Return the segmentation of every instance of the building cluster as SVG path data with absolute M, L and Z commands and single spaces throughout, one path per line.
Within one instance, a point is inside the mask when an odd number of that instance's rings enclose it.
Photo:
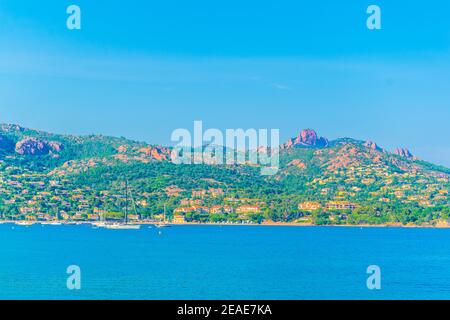
M 352 210 L 363 204 L 390 203 L 403 203 L 412 204 L 422 207 L 431 207 L 449 204 L 448 176 L 414 171 L 390 171 L 383 165 L 372 164 L 364 166 L 350 165 L 331 170 L 306 184 L 307 189 L 304 197 L 298 196 L 295 205 L 299 212 L 335 211 Z M 71 173 L 80 173 L 83 169 L 70 162 L 58 169 L 46 174 L 42 174 L 9 165 L 0 160 L 0 204 L 1 219 L 13 218 L 33 220 L 101 220 L 106 217 L 119 218 L 121 212 L 114 212 L 124 200 L 123 190 L 95 190 L 87 185 L 77 186 L 67 177 Z M 167 213 L 176 224 L 185 221 L 187 215 L 236 215 L 241 218 L 263 213 L 273 205 L 266 199 L 240 197 L 238 190 L 230 190 L 220 187 L 209 187 L 186 190 L 173 185 L 160 190 L 162 194 L 176 202 Z M 146 192 L 140 192 L 135 195 L 133 204 L 139 208 L 147 208 L 152 206 L 155 200 L 150 200 L 152 195 Z M 129 220 L 138 220 L 142 216 L 130 211 Z M 85 166 L 94 166 L 92 158 Z

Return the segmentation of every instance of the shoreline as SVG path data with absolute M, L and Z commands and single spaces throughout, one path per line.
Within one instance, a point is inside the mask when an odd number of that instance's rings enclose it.
M 318 225 L 307 223 L 290 223 L 284 222 L 280 223 L 272 222 L 257 224 L 247 224 L 207 223 L 171 223 L 167 225 L 177 226 L 178 225 L 196 225 L 203 226 L 201 225 L 212 226 L 232 226 L 265 227 L 263 226 L 272 227 L 334 227 L 345 227 L 349 228 L 353 227 L 358 228 L 424 228 L 441 229 L 445 229 L 450 228 L 450 225 L 434 225 L 436 226 L 430 225 L 413 225 L 391 224 L 381 224 L 377 225 L 363 224 L 357 224 L 353 225 L 349 224 L 342 224 Z
M 267 227 L 343 227 L 352 228 L 350 227 L 359 228 L 409 228 L 444 229 L 450 228 L 450 224 L 442 225 L 444 224 L 430 225 L 413 225 L 391 224 L 380 224 L 376 225 L 366 224 L 357 224 L 353 225 L 349 224 L 341 224 L 319 225 L 308 223 L 280 222 L 264 222 L 260 224 L 250 223 L 216 223 L 208 222 L 204 223 L 200 222 L 170 223 L 164 223 L 149 221 L 143 221 L 141 222 L 129 223 L 129 225 L 149 225 L 178 226 L 230 226 Z M 0 221 L 0 224 L 13 224 L 19 226 L 29 226 L 37 224 L 58 226 L 61 225 L 87 225 L 98 226 L 99 222 L 91 221 L 11 221 Z M 118 223 L 116 222 L 111 222 L 111 224 Z

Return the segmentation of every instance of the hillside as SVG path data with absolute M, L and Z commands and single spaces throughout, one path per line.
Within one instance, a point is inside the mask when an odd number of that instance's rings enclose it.
M 168 216 L 181 221 L 252 222 L 273 221 L 326 224 L 436 224 L 449 219 L 449 169 L 419 160 L 404 148 L 391 153 L 373 143 L 346 138 L 330 141 L 308 128 L 282 145 L 280 155 L 280 171 L 274 176 L 261 176 L 258 166 L 192 165 L 175 165 L 170 160 L 170 148 L 115 137 L 58 135 L 24 128 L 16 125 L 0 125 L 0 213 L 5 220 L 50 220 L 54 219 L 78 221 L 122 218 L 125 204 L 124 190 L 125 180 L 129 181 L 133 212 L 132 219 L 159 219 L 166 206 Z

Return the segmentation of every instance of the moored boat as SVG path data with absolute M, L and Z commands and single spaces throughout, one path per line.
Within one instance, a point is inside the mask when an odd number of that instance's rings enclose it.
M 126 230 L 139 230 L 141 227 L 141 225 L 133 224 L 122 224 L 116 223 L 118 224 L 107 224 L 101 227 L 103 227 L 107 229 Z
M 160 224 L 155 224 L 155 227 L 158 228 L 165 228 L 170 227 L 172 226 L 166 223 L 158 223 Z
M 19 221 L 15 222 L 16 225 L 23 226 L 30 226 L 34 224 L 34 222 L 30 221 Z
M 134 209 L 137 215 L 137 213 L 136 206 L 135 206 L 133 198 L 128 186 L 128 181 L 129 180 L 125 179 L 125 207 L 124 218 L 123 222 L 117 222 L 109 223 L 104 221 L 96 222 L 93 223 L 94 227 L 99 227 L 108 229 L 119 230 L 138 230 L 141 228 L 141 224 L 129 223 L 128 218 L 128 208 L 129 194 L 134 205 Z
M 40 222 L 41 225 L 59 226 L 63 224 L 61 222 L 53 221 L 46 221 L 44 222 Z

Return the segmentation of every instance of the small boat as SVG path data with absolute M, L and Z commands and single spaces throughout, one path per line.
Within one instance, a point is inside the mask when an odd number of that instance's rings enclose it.
M 92 225 L 92 226 L 97 228 L 102 227 L 106 227 L 107 224 L 105 223 L 107 222 L 101 221 L 97 222 L 93 222 Z
M 139 230 L 141 227 L 141 225 L 131 224 L 107 224 L 103 226 L 103 227 L 107 229 L 124 230 Z
M 19 221 L 14 223 L 17 225 L 22 226 L 30 226 L 34 224 L 34 222 L 28 221 Z
M 163 228 L 172 227 L 168 224 L 164 223 L 159 223 L 161 224 L 155 224 L 155 227 L 158 228 Z
M 41 222 L 41 225 L 47 225 L 54 226 L 58 226 L 62 225 L 62 223 L 54 221 L 48 221 L 46 222 Z

